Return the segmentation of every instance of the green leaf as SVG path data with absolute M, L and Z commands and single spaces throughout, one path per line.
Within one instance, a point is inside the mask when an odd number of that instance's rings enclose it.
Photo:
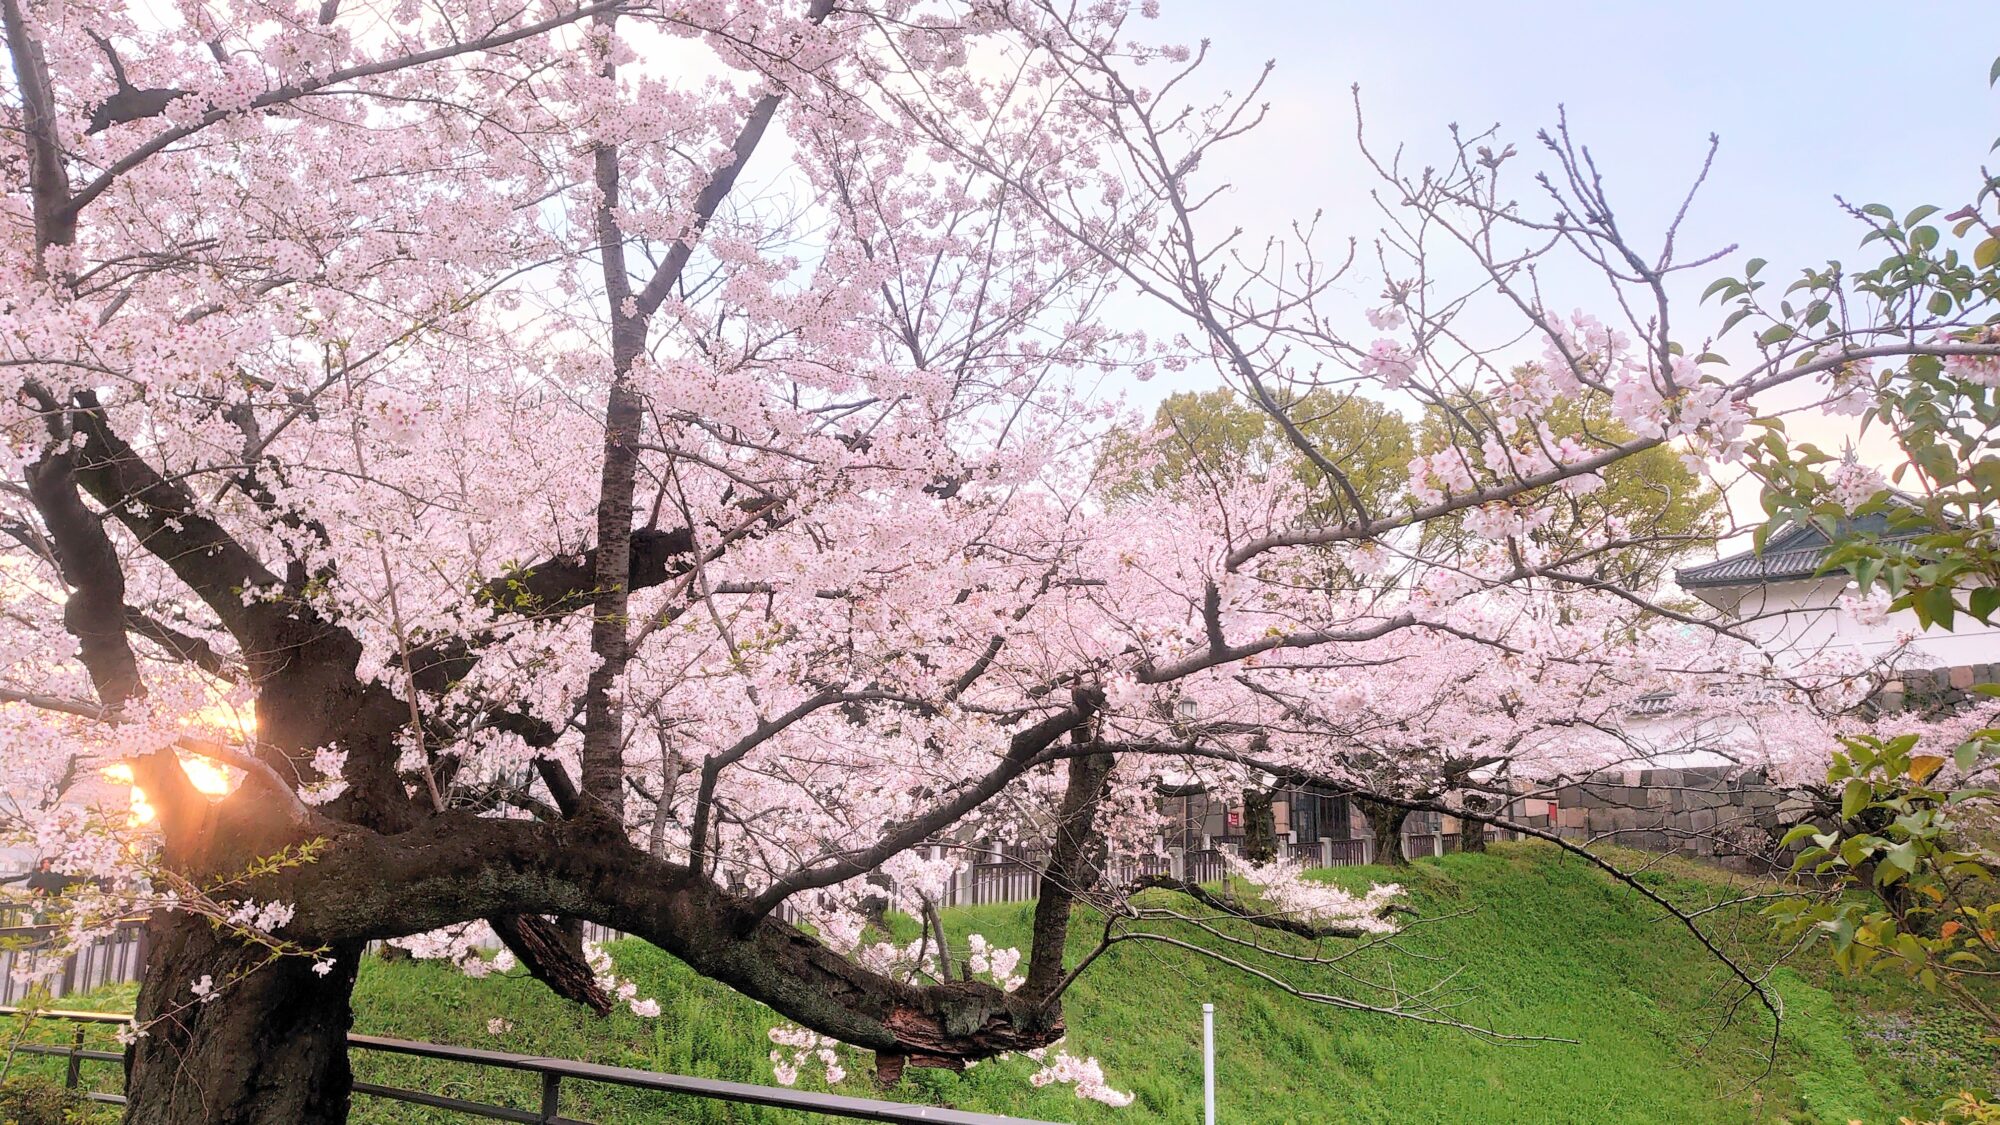
M 1980 745 L 1977 741 L 1963 743 L 1954 750 L 1954 764 L 1962 772 L 1970 771 L 1976 763 L 1979 755 Z
M 1990 618 L 1995 611 L 2000 609 L 2000 587 L 1986 586 L 1976 586 L 1970 592 L 1968 598 L 1968 612 L 1985 624 L 1991 624 Z
M 1932 315 L 1942 317 L 1950 314 L 1954 306 L 1953 298 L 1948 292 L 1940 291 L 1933 295 L 1928 304 L 1928 309 Z
M 1875 837 L 1865 835 L 1847 838 L 1839 847 L 1839 856 L 1843 863 L 1850 868 L 1858 868 L 1871 856 L 1879 840 Z
M 1918 853 L 1914 843 L 1906 841 L 1890 846 L 1885 852 L 1878 867 L 1878 871 L 1887 872 L 1892 869 L 1905 875 L 1915 872 L 1919 862 Z M 1885 883 L 1894 881 L 1893 878 L 1879 880 Z
M 1883 565 L 1882 559 L 1868 558 L 1856 561 L 1852 569 L 1859 594 L 1865 594 L 1872 585 L 1879 574 Z
M 1956 607 L 1949 586 L 1934 585 L 1921 590 L 1915 605 L 1919 618 L 1927 623 L 1934 623 L 1947 632 L 1952 630 Z
M 1868 781 L 1858 778 L 1852 778 L 1847 781 L 1842 793 L 1842 818 L 1851 821 L 1863 811 L 1873 798 L 1873 787 Z
M 1989 73 L 1989 85 L 2000 83 L 2000 58 L 1996 58 Z
M 1973 253 L 1973 260 L 1976 267 L 1982 269 L 1989 268 L 2000 262 L 2000 237 L 1988 237 L 1976 246 Z
M 1783 324 L 1777 324 L 1767 329 L 1757 337 L 1757 342 L 1761 345 L 1770 346 L 1784 341 L 1796 334 L 1790 326 Z

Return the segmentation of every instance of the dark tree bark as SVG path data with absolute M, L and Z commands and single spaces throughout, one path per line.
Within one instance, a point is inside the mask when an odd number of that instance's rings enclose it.
M 599 983 L 584 954 L 581 938 L 581 926 L 566 926 L 536 914 L 496 915 L 488 921 L 500 939 L 534 978 L 542 982 L 558 995 L 584 1005 L 600 1015 L 609 1014 L 615 1002 Z
M 69 450 L 51 453 L 28 468 L 27 479 L 32 498 L 47 527 L 57 553 L 64 582 L 73 589 L 64 606 L 64 628 L 79 641 L 79 658 L 91 675 L 100 701 L 108 712 L 116 712 L 127 699 L 143 693 L 136 662 L 127 637 L 124 574 L 115 549 L 96 517 L 85 505 L 77 489 Z
M 1063 954 L 1072 908 L 1081 892 L 1095 886 L 1101 873 L 1099 852 L 1103 843 L 1094 831 L 1098 808 L 1116 759 L 1110 753 L 1092 753 L 1069 760 L 1068 781 L 1052 841 L 1051 856 L 1040 881 L 1033 919 L 1033 932 L 1029 972 L 1023 991 L 1031 996 L 1052 997 L 1063 976 Z M 1085 730 L 1077 731 L 1078 740 L 1088 739 Z
M 1276 826 L 1273 795 L 1269 790 L 1246 788 L 1243 792 L 1245 839 L 1244 858 L 1254 865 L 1260 866 L 1277 859 Z
M 1460 841 L 1459 850 L 1468 853 L 1485 851 L 1487 844 L 1487 825 L 1482 821 L 1461 817 L 1459 837 Z M 1475 794 L 1466 794 L 1461 801 L 1467 810 L 1479 813 L 1493 812 L 1494 802 L 1483 796 Z
M 351 995 L 362 944 L 346 942 L 332 950 L 336 968 L 324 977 L 314 973 L 311 959 L 294 956 L 273 959 L 268 949 L 241 944 L 200 917 L 161 913 L 148 924 L 150 950 L 138 1002 L 145 1033 L 126 1052 L 127 1125 L 340 1125 L 347 1120 L 352 1081 L 345 1040 L 351 1025 Z M 190 990 L 204 976 L 214 985 L 217 999 L 203 1004 Z
M 1374 863 L 1390 866 L 1406 866 L 1409 862 L 1402 843 L 1402 827 L 1409 814 L 1407 809 L 1388 805 L 1357 795 L 1354 802 L 1369 824 L 1374 841 Z

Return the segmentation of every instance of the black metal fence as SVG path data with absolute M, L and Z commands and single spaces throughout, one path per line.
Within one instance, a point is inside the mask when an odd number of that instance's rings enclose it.
M 430 1092 L 363 1082 L 354 1083 L 356 1094 L 446 1110 L 477 1118 L 540 1125 L 591 1125 L 559 1114 L 563 1083 L 595 1083 L 741 1104 L 784 1109 L 850 1120 L 941 1125 L 1056 1125 L 1049 1122 L 735 1082 L 431 1043 L 349 1034 L 348 1049 L 391 1053 L 537 1075 L 540 1105 L 532 1110 L 470 1101 Z M 40 1011 L 31 1018 L 75 1022 L 76 1031 L 66 1045 L 23 1043 L 16 1048 L 22 1053 L 66 1059 L 65 1087 L 82 1090 L 82 1063 L 123 1063 L 123 1053 L 86 1048 L 85 1031 L 89 1024 L 126 1024 L 130 1016 L 96 1012 Z M 123 1105 L 123 1095 L 86 1089 L 86 1096 L 96 1101 Z M 15 1017 L 27 1014 L 22 1008 L 0 1006 L 0 1016 Z

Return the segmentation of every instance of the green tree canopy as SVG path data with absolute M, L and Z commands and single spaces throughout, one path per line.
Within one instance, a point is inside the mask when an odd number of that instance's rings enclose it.
M 1220 482 L 1290 472 L 1320 497 L 1330 516 L 1344 511 L 1344 492 L 1286 436 L 1277 419 L 1230 387 L 1220 387 L 1207 392 L 1176 392 L 1157 408 L 1151 432 L 1113 438 L 1106 453 L 1114 499 L 1166 488 L 1200 475 Z M 1280 405 L 1295 428 L 1311 443 L 1317 454 L 1343 474 L 1372 514 L 1398 504 L 1414 448 L 1411 425 L 1394 408 L 1357 395 L 1318 390 Z
M 1345 490 L 1295 444 L 1272 414 L 1229 387 L 1173 394 L 1157 408 L 1151 431 L 1113 438 L 1106 456 L 1113 500 L 1204 480 L 1220 483 L 1290 472 L 1318 497 L 1315 513 L 1331 521 L 1348 516 Z M 1722 495 L 1682 463 L 1674 450 L 1661 446 L 1624 459 L 1605 469 L 1603 488 L 1563 499 L 1558 517 L 1531 534 L 1536 543 L 1561 555 L 1588 543 L 1607 521 L 1618 521 L 1640 545 L 1579 560 L 1576 570 L 1605 581 L 1644 587 L 1658 584 L 1670 565 L 1692 553 L 1711 550 L 1726 521 Z M 1405 505 L 1409 462 L 1416 453 L 1432 453 L 1469 440 L 1465 430 L 1485 416 L 1471 404 L 1429 408 L 1415 427 L 1391 406 L 1352 394 L 1317 391 L 1280 405 L 1294 428 L 1344 476 L 1373 516 Z M 1592 449 L 1627 442 L 1634 434 L 1614 418 L 1602 397 L 1558 400 L 1543 416 L 1550 438 L 1576 438 Z M 1427 524 L 1425 550 L 1449 550 L 1469 536 L 1460 520 L 1445 519 Z M 1539 439 L 1523 431 L 1516 444 Z

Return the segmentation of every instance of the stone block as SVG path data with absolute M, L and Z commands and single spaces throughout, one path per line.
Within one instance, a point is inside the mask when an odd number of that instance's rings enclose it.
M 1973 667 L 1966 665 L 1950 667 L 1948 674 L 1948 682 L 1953 689 L 1964 690 L 1971 688 L 1975 681 Z
M 1811 816 L 1814 806 L 1810 800 L 1799 796 L 1786 796 L 1773 810 L 1773 815 L 1777 824 L 1788 826 L 1804 821 Z
M 1716 813 L 1709 809 L 1699 809 L 1689 813 L 1687 819 L 1689 830 L 1698 833 L 1705 833 L 1712 832 L 1716 826 L 1717 818 Z

